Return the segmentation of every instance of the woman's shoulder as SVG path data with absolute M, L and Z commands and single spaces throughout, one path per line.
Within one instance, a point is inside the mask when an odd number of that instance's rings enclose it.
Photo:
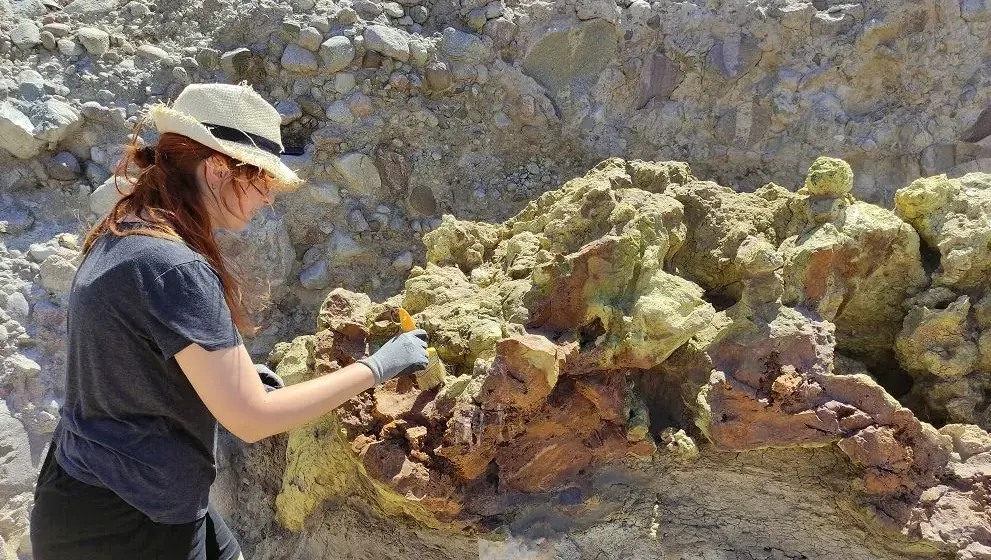
M 107 246 L 103 256 L 118 266 L 128 266 L 149 274 L 160 274 L 173 268 L 191 263 L 199 263 L 210 267 L 205 258 L 180 240 L 141 234 L 134 234 L 118 236 L 108 233 Z

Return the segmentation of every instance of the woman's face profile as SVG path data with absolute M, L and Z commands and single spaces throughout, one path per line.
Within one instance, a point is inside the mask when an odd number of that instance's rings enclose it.
M 243 231 L 256 213 L 262 206 L 272 203 L 272 189 L 261 174 L 251 181 L 246 178 L 235 177 L 236 170 L 229 167 L 220 156 L 212 156 L 203 162 L 205 169 L 204 175 L 206 183 L 203 188 L 208 210 L 215 227 L 233 231 Z

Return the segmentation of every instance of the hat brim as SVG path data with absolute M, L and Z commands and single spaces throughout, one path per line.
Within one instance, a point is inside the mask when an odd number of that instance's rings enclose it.
M 279 157 L 254 146 L 218 139 L 212 135 L 206 127 L 193 118 L 162 104 L 151 107 L 148 114 L 160 134 L 171 133 L 182 135 L 241 162 L 255 166 L 269 173 L 274 179 L 273 187 L 279 190 L 293 190 L 303 183 L 294 171 L 284 164 Z

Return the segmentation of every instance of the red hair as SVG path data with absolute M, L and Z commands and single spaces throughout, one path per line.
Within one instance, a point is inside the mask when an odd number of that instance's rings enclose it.
M 244 306 L 241 288 L 221 253 L 213 234 L 214 227 L 196 176 L 199 164 L 212 156 L 219 155 L 231 171 L 229 177 L 240 205 L 247 188 L 256 188 L 260 179 L 268 188 L 270 177 L 258 167 L 245 164 L 181 135 L 170 133 L 162 134 L 156 146 L 138 147 L 139 124 L 115 172 L 115 186 L 122 197 L 107 214 L 87 233 L 82 252 L 87 254 L 98 237 L 108 232 L 118 236 L 141 234 L 183 242 L 206 259 L 220 276 L 226 301 L 238 328 L 243 332 L 251 332 L 252 326 Z M 138 217 L 148 225 L 135 228 L 121 228 L 118 222 L 128 216 Z M 123 190 L 119 181 L 122 177 L 131 187 L 128 193 Z

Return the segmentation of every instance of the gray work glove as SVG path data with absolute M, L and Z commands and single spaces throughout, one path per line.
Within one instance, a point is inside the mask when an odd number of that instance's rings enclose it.
M 262 364 L 255 364 L 255 368 L 265 388 L 266 392 L 270 392 L 285 386 L 284 381 L 268 367 Z
M 375 353 L 358 361 L 371 369 L 374 376 L 376 385 L 383 383 L 396 376 L 422 370 L 429 364 L 426 349 L 428 345 L 426 331 L 422 329 L 415 330 L 397 335 L 388 341 Z

